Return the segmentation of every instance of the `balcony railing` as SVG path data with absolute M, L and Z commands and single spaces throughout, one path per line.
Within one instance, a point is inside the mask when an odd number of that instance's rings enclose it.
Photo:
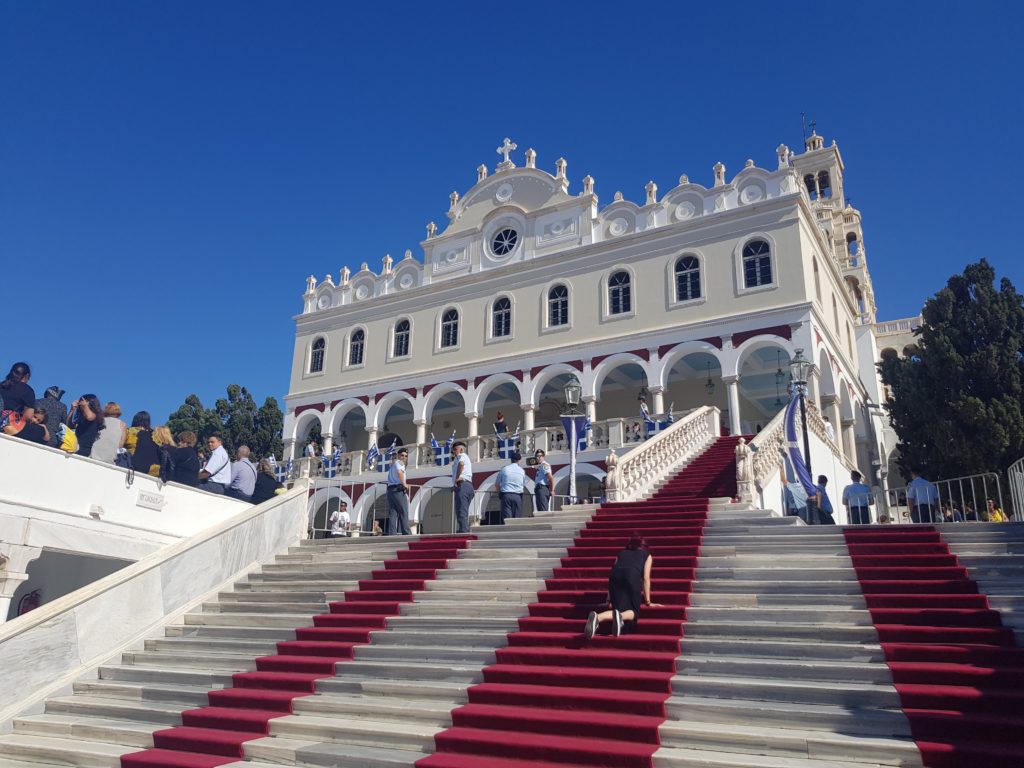
M 876 336 L 896 335 L 908 333 L 921 326 L 923 319 L 920 315 L 912 318 L 908 318 L 880 323 L 876 323 L 875 330 Z

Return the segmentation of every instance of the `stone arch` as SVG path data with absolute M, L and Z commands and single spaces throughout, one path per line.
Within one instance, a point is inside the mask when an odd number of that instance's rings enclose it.
M 462 398 L 464 405 L 468 407 L 470 399 L 466 390 L 452 382 L 444 382 L 434 387 L 419 400 L 418 407 L 414 407 L 414 419 L 430 422 L 433 411 L 439 400 L 450 394 L 457 394 Z
M 357 409 L 361 411 L 364 418 L 369 423 L 368 417 L 370 408 L 361 401 L 353 398 L 348 398 L 336 404 L 331 411 L 327 421 L 332 434 L 336 434 L 339 425 L 350 412 Z
M 322 431 L 326 431 L 325 420 L 323 414 L 315 410 L 305 410 L 295 418 L 290 438 L 295 441 L 297 446 L 299 442 L 303 441 L 314 423 L 319 423 Z
M 565 363 L 556 363 L 546 367 L 532 378 L 528 386 L 522 387 L 525 391 L 524 404 L 531 404 L 539 407 L 539 397 L 545 385 L 553 379 L 562 374 L 570 374 L 576 376 L 580 381 L 583 388 L 583 396 L 593 396 L 592 378 L 584 376 L 577 368 Z
M 410 508 L 409 512 L 410 522 L 421 522 L 426 506 L 435 498 L 444 498 L 447 492 L 448 506 L 451 507 L 451 489 L 452 483 L 450 473 L 431 478 L 422 484 L 414 487 L 416 491 L 410 500 Z
M 723 376 L 739 376 L 744 363 L 754 352 L 767 347 L 776 347 L 781 349 L 792 358 L 794 354 L 794 348 L 792 342 L 780 336 L 764 334 L 756 336 L 746 340 L 738 347 L 734 349 L 732 360 L 727 365 L 723 365 Z
M 370 413 L 371 419 L 368 419 L 367 424 L 378 429 L 384 429 L 384 418 L 393 407 L 400 402 L 408 402 L 415 419 L 416 409 L 416 398 L 408 392 L 398 389 L 389 392 L 376 401 L 370 409 Z
M 830 358 L 824 344 L 819 348 L 818 355 L 818 381 L 819 397 L 829 396 L 837 394 L 838 390 L 836 378 L 832 367 Z
M 350 504 L 350 518 L 353 524 L 359 524 L 365 527 L 366 520 L 365 519 L 368 513 L 378 499 L 383 498 L 386 494 L 386 486 L 376 483 L 365 485 L 364 489 L 355 505 Z
M 485 518 L 485 513 L 491 501 L 497 498 L 498 491 L 494 490 L 498 475 L 496 471 L 487 477 L 478 485 L 470 511 L 470 515 L 479 517 L 482 522 Z M 532 509 L 531 501 L 534 490 L 534 482 L 528 475 L 524 484 L 524 495 L 530 497 L 523 500 L 523 509 L 524 515 L 528 507 Z
M 581 477 L 591 477 L 596 480 L 598 487 L 607 474 L 605 470 L 593 464 L 586 462 L 578 462 L 576 466 L 576 471 L 577 481 Z M 570 469 L 569 465 L 565 465 L 553 473 L 554 487 L 553 492 L 557 495 L 563 495 L 567 494 L 567 485 Z M 577 495 L 586 495 L 587 489 L 582 489 L 577 486 Z
M 506 383 L 515 386 L 520 396 L 520 401 L 523 401 L 525 386 L 514 376 L 508 373 L 498 373 L 489 376 L 476 387 L 470 399 L 469 407 L 470 411 L 478 414 L 482 413 L 488 397 L 499 386 Z
M 590 386 L 590 392 L 585 386 L 584 395 L 590 394 L 595 397 L 599 395 L 601 386 L 609 373 L 613 370 L 624 365 L 631 364 L 638 365 L 643 371 L 649 383 L 654 381 L 654 372 L 650 364 L 634 353 L 616 353 L 602 360 L 592 371 Z
M 738 417 L 740 429 L 746 434 L 755 433 L 762 428 L 783 409 L 788 401 L 790 363 L 795 353 L 792 344 L 781 336 L 763 335 L 747 341 L 738 348 L 735 362 L 738 379 L 739 409 Z M 736 424 L 735 416 L 730 415 L 731 424 Z
M 651 382 L 663 387 L 667 387 L 669 374 L 677 362 L 687 355 L 695 353 L 705 353 L 713 356 L 718 360 L 720 369 L 722 366 L 722 353 L 718 348 L 708 342 L 700 341 L 687 341 L 677 345 L 660 357 L 659 361 L 653 368 L 653 374 L 650 378 Z
M 326 528 L 326 522 L 329 518 L 329 514 L 338 508 L 338 502 L 343 501 L 348 505 L 350 521 L 355 522 L 352 512 L 353 504 L 351 497 L 342 488 L 332 485 L 317 488 L 309 498 L 307 506 L 307 527 L 322 529 Z M 331 502 L 334 500 L 339 500 L 332 506 Z M 324 515 L 317 514 L 322 511 L 326 511 Z

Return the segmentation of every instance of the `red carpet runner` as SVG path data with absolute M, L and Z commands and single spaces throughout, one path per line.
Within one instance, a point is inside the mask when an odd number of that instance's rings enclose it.
M 993 610 L 932 525 L 853 527 L 844 530 L 850 554 L 905 712 L 926 767 L 933 768 L 1021 768 L 1024 764 L 1024 649 L 1017 648 L 1013 631 L 1002 626 L 999 613 Z
M 121 768 L 212 768 L 244 758 L 244 742 L 269 735 L 269 720 L 292 713 L 292 700 L 315 693 L 316 680 L 334 676 L 336 663 L 354 658 L 354 648 L 370 642 L 370 632 L 386 629 L 386 619 L 399 613 L 401 604 L 413 601 L 413 593 L 424 588 L 475 536 L 411 540 L 407 550 L 397 551 L 395 559 L 382 562 L 383 569 L 373 571 L 370 579 L 360 581 L 358 590 L 346 592 L 344 602 L 330 602 L 330 613 L 312 616 L 313 626 L 295 629 L 296 639 L 277 643 L 279 654 L 256 659 L 257 671 L 233 674 L 233 687 L 208 692 L 210 706 L 182 712 L 183 726 L 157 731 L 153 734 L 154 748 L 121 756 Z
M 606 766 L 618 768 L 650 768 L 671 687 L 710 498 L 735 494 L 734 447 L 737 439 L 721 439 L 649 500 L 635 503 L 604 504 L 582 530 L 520 625 L 519 631 L 508 634 L 508 647 L 497 650 L 496 664 L 483 669 L 484 682 L 468 689 L 469 703 L 452 711 L 453 727 L 434 736 L 437 752 L 416 762 L 417 768 L 549 768 L 556 766 Z M 636 631 L 617 638 L 604 634 L 586 642 L 582 634 L 588 611 L 603 608 L 611 565 L 634 531 L 647 539 L 653 559 L 652 599 L 663 606 L 644 609 Z

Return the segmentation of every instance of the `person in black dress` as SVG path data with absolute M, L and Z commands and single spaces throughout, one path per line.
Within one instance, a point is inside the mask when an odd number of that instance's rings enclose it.
M 98 398 L 95 394 L 86 394 L 72 402 L 72 409 L 68 417 L 68 426 L 75 430 L 78 444 L 77 455 L 86 456 L 91 456 L 92 447 L 96 440 L 99 432 L 105 428 L 103 411 Z
M 31 370 L 28 364 L 24 362 L 18 362 L 12 366 L 9 373 L 0 383 L 0 400 L 3 411 L 9 411 L 21 416 L 27 421 L 31 421 L 34 413 L 36 402 L 35 392 L 28 383 L 31 376 Z
M 254 504 L 258 504 L 268 500 L 274 497 L 279 489 L 283 489 L 284 486 L 276 480 L 273 467 L 268 460 L 262 459 L 259 464 L 257 477 L 254 491 L 250 500 Z
M 612 622 L 614 636 L 621 635 L 624 623 L 628 621 L 636 622 L 639 618 L 641 605 L 651 606 L 651 571 L 653 559 L 648 550 L 646 542 L 639 535 L 633 535 L 624 549 L 618 555 L 609 575 L 609 608 L 600 613 L 592 611 L 589 615 L 586 623 L 585 634 L 587 638 L 592 638 L 601 624 L 608 621 Z
M 178 434 L 177 446 L 169 451 L 173 468 L 170 479 L 175 482 L 192 487 L 198 487 L 198 476 L 201 466 L 195 447 L 197 440 L 196 435 L 190 431 L 184 431 Z

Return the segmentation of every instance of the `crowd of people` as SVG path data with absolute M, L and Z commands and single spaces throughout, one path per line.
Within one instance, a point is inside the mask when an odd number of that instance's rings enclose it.
M 39 400 L 30 384 L 31 368 L 26 362 L 17 362 L 0 384 L 0 426 L 5 434 L 159 478 L 165 482 L 173 482 L 254 503 L 266 501 L 282 490 L 282 484 L 276 480 L 273 464 L 265 459 L 255 465 L 250 459 L 250 448 L 240 445 L 232 462 L 219 434 L 208 436 L 205 448 L 197 446 L 198 438 L 194 432 L 185 430 L 174 435 L 167 425 L 152 426 L 151 416 L 146 410 L 134 414 L 129 425 L 123 420 L 120 404 L 111 401 L 103 405 L 95 394 L 84 394 L 72 401 L 70 409 L 63 401 L 65 390 L 57 386 L 48 387 Z

